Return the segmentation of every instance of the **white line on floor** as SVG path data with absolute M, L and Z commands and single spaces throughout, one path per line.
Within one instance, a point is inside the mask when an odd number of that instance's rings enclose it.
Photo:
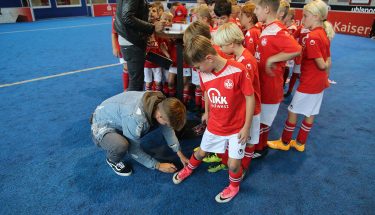
M 8 87 L 18 85 L 27 83 L 32 82 L 49 79 L 58 77 L 63 76 L 79 73 L 88 71 L 100 69 L 116 66 L 121 65 L 121 63 L 115 63 L 117 64 L 112 64 L 100 66 L 84 69 L 67 72 L 62 73 L 54 75 L 46 76 L 41 77 L 27 80 L 12 83 L 4 84 L 0 85 L 0 88 Z
M 21 33 L 25 32 L 42 31 L 48 30 L 63 29 L 73 28 L 88 27 L 102 25 L 110 25 L 110 23 L 100 23 L 98 24 L 93 24 L 83 25 L 67 26 L 62 27 L 46 28 L 35 29 L 27 30 L 14 31 L 4 32 L 0 32 L 0 35 L 3 34 Z

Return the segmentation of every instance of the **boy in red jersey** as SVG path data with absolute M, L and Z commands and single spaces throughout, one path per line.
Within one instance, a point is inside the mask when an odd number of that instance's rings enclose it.
M 302 153 L 305 149 L 305 144 L 314 120 L 314 116 L 319 113 L 324 91 L 329 85 L 328 81 L 329 71 L 331 66 L 330 47 L 330 40 L 333 36 L 334 32 L 331 24 L 326 21 L 328 11 L 328 7 L 322 0 L 316 0 L 304 6 L 303 16 L 304 26 L 311 30 L 303 43 L 304 47 L 302 57 L 300 84 L 292 101 L 288 108 L 288 118 L 285 124 L 281 139 L 276 141 L 269 141 L 268 146 L 274 149 L 289 150 L 291 146 Z M 305 116 L 300 129 L 296 140 L 292 140 L 293 132 L 296 126 L 297 118 L 297 114 L 301 114 Z
M 206 111 L 202 117 L 202 121 L 207 121 L 207 128 L 203 136 L 200 147 L 191 157 L 187 166 L 173 176 L 173 182 L 178 185 L 189 176 L 199 165 L 208 152 L 219 153 L 224 153 L 227 146 L 229 151 L 229 158 L 228 162 L 230 185 L 216 196 L 215 200 L 220 203 L 228 202 L 237 195 L 242 177 L 242 171 L 241 160 L 245 154 L 244 149 L 249 137 L 249 132 L 255 107 L 254 92 L 251 81 L 251 75 L 242 64 L 232 60 L 227 60 L 218 55 L 212 45 L 210 40 L 203 36 L 195 36 L 185 48 L 185 55 L 189 62 L 199 68 L 200 72 L 201 88 L 205 93 L 206 107 Z
M 280 21 L 276 19 L 279 4 L 279 0 L 260 0 L 256 6 L 255 13 L 257 16 L 258 20 L 264 23 L 265 27 L 261 34 L 255 55 L 258 63 L 259 78 L 260 82 L 262 103 L 261 108 L 262 110 L 261 115 L 260 142 L 256 147 L 254 156 L 260 157 L 267 152 L 267 145 L 268 135 L 271 126 L 276 116 L 280 103 L 283 99 L 283 78 L 285 61 L 292 59 L 300 54 L 301 48 L 293 37 L 288 32 L 285 27 Z
M 242 7 L 241 11 L 240 20 L 241 24 L 244 28 L 246 30 L 245 37 L 243 44 L 245 48 L 249 50 L 252 55 L 254 55 L 255 54 L 256 46 L 258 43 L 259 37 L 261 32 L 259 28 L 254 25 L 258 22 L 258 20 L 254 12 L 256 5 L 253 3 L 247 3 Z
M 260 89 L 259 78 L 256 59 L 254 57 L 250 52 L 250 51 L 243 47 L 244 36 L 241 30 L 238 26 L 233 23 L 227 23 L 219 27 L 214 39 L 215 44 L 219 45 L 224 53 L 234 55 L 236 61 L 242 63 L 246 68 L 251 76 L 252 81 L 252 85 L 254 89 L 255 101 L 255 110 L 254 110 L 252 122 L 250 130 L 250 139 L 247 143 L 245 150 L 245 155 L 241 163 L 245 173 L 249 168 L 250 164 L 254 151 L 254 145 L 258 144 L 259 142 L 260 118 L 261 106 Z M 228 156 L 227 150 L 224 155 L 221 155 L 222 163 L 214 169 L 217 170 L 227 164 Z

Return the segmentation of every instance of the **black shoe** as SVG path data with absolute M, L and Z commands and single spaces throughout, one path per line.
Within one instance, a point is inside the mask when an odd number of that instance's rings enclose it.
M 290 96 L 291 94 L 291 92 L 288 92 L 284 94 L 284 98 L 286 98 Z
M 130 166 L 127 164 L 125 164 L 121 161 L 117 163 L 115 163 L 111 161 L 107 158 L 106 161 L 108 165 L 112 168 L 115 173 L 121 176 L 130 176 L 132 174 L 132 170 Z
M 264 158 L 268 153 L 268 147 L 267 147 L 262 150 L 255 150 L 253 155 L 252 159 L 257 159 Z

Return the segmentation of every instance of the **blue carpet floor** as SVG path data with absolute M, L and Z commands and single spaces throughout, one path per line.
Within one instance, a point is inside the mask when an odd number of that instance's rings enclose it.
M 121 67 L 117 66 L 8 87 L 0 88 L 0 214 L 200 214 L 374 214 L 375 206 L 375 138 L 371 135 L 375 134 L 375 102 L 374 71 L 375 41 L 365 38 L 337 34 L 332 43 L 333 66 L 330 77 L 338 83 L 326 90 L 320 114 L 317 118 L 308 141 L 306 152 L 300 153 L 293 150 L 287 152 L 271 151 L 263 161 L 253 161 L 250 173 L 241 185 L 241 192 L 232 202 L 222 205 L 215 202 L 214 197 L 228 182 L 227 171 L 211 174 L 206 171 L 208 165 L 202 165 L 193 176 L 180 185 L 173 185 L 172 175 L 149 170 L 133 162 L 134 174 L 130 177 L 119 177 L 107 166 L 103 152 L 94 146 L 91 140 L 88 118 L 99 102 L 122 91 Z M 32 23 L 0 25 L 0 85 L 55 74 L 116 63 L 118 59 L 112 58 L 110 41 L 111 23 L 110 17 L 98 18 L 76 18 L 45 20 Z M 279 137 L 286 119 L 288 99 L 282 104 L 270 134 L 271 140 Z M 144 147 L 151 152 L 165 150 L 164 141 L 156 131 L 145 137 Z M 183 151 L 189 156 L 200 139 L 182 140 Z M 167 150 L 162 156 L 173 158 Z

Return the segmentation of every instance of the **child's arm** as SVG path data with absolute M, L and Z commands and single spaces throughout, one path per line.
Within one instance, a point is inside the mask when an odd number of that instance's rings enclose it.
M 281 52 L 268 58 L 266 64 L 266 73 L 271 76 L 274 76 L 274 74 L 272 70 L 274 68 L 274 64 L 278 62 L 280 62 L 290 60 L 300 55 L 300 51 L 296 52 L 290 53 Z
M 162 52 L 166 57 L 170 58 L 170 56 L 168 52 L 168 48 L 165 42 L 163 42 L 160 44 L 160 48 Z
M 246 143 L 249 137 L 250 129 L 254 112 L 255 106 L 255 101 L 254 94 L 250 96 L 245 96 L 246 102 L 246 110 L 245 123 L 243 127 L 240 131 L 238 135 L 239 143 L 244 144 Z
M 118 39 L 118 35 L 116 33 L 112 33 L 111 37 L 112 39 L 112 45 L 113 55 L 118 58 L 120 57 L 120 50 L 119 50 L 117 45 L 116 44 Z
M 205 107 L 205 111 L 203 115 L 202 116 L 202 123 L 206 123 L 206 125 L 208 121 L 209 109 L 209 101 L 208 96 L 206 91 L 204 91 L 204 95 Z

